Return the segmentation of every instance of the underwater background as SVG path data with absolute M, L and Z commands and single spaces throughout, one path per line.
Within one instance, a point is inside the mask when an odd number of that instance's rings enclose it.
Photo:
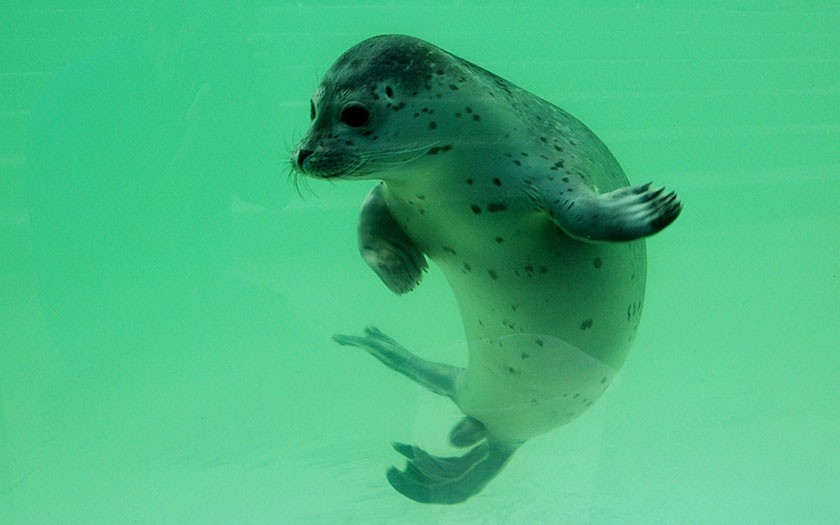
M 210 3 L 55 1 L 4 3 L 0 13 L 0 524 L 544 523 L 837 523 L 840 518 L 840 209 L 840 5 L 836 1 L 736 2 L 367 1 Z M 445 453 L 445 436 L 459 415 L 457 408 L 383 367 L 361 351 L 337 346 L 330 337 L 375 325 L 423 357 L 462 366 L 466 363 L 464 334 L 451 290 L 433 264 L 419 289 L 400 298 L 388 291 L 358 256 L 355 234 L 359 206 L 374 182 L 299 181 L 289 175 L 288 153 L 307 128 L 311 93 L 332 62 L 353 43 L 381 33 L 406 33 L 428 40 L 564 108 L 592 128 L 611 149 L 633 183 L 655 181 L 677 191 L 686 206 L 676 223 L 648 241 L 648 294 L 638 338 L 616 381 L 587 413 L 566 426 L 529 441 L 482 493 L 457 506 L 420 505 L 397 494 L 384 479 L 387 466 L 404 464 L 389 443 L 400 440 Z

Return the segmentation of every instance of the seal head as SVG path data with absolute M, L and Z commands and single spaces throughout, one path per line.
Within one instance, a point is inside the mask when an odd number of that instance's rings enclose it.
M 307 136 L 295 149 L 292 155 L 292 162 L 298 172 L 316 178 L 342 178 L 365 179 L 375 178 L 384 171 L 394 172 L 396 166 L 405 177 L 405 165 L 410 163 L 415 170 L 424 170 L 423 157 L 443 150 L 444 127 L 452 134 L 455 122 L 447 126 L 442 122 L 448 119 L 455 120 L 457 112 L 468 113 L 461 104 L 444 96 L 448 92 L 457 90 L 471 80 L 469 67 L 448 53 L 424 41 L 400 35 L 387 35 L 369 39 L 355 46 L 343 54 L 330 69 L 312 97 L 310 110 L 312 123 Z M 429 130 L 440 130 L 437 134 L 428 135 Z

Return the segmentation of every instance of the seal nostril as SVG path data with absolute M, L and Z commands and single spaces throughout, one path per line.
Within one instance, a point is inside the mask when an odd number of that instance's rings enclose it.
M 304 162 L 306 158 L 313 154 L 313 150 L 311 150 L 304 149 L 299 151 L 297 159 L 297 163 L 299 167 L 302 167 Z

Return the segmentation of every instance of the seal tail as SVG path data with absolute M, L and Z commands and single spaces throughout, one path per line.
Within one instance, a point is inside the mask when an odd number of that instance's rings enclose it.
M 481 491 L 488 482 L 498 474 L 516 450 L 520 444 L 502 442 L 488 439 L 459 457 L 439 457 L 431 455 L 418 447 L 399 443 L 394 444 L 394 448 L 408 460 L 403 471 L 393 467 L 387 473 L 388 481 L 398 492 L 415 501 L 422 503 L 445 504 L 454 504 L 462 502 Z

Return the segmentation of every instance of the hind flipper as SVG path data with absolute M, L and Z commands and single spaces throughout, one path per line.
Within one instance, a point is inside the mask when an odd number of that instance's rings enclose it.
M 388 470 L 387 477 L 390 483 L 398 492 L 415 501 L 422 503 L 453 504 L 462 502 L 481 491 L 492 478 L 502 469 L 520 444 L 516 444 L 488 441 L 475 446 L 461 457 L 436 457 L 417 447 L 403 444 L 395 444 L 395 449 L 408 459 L 405 469 L 401 471 L 395 467 Z
M 474 445 L 486 437 L 486 428 L 481 422 L 474 418 L 466 416 L 453 427 L 449 435 L 449 441 L 451 445 L 461 448 Z
M 451 398 L 455 397 L 455 386 L 458 376 L 464 369 L 426 360 L 415 355 L 376 328 L 368 327 L 364 336 L 335 335 L 333 339 L 341 345 L 358 347 L 364 349 L 390 368 L 406 376 L 434 393 Z

